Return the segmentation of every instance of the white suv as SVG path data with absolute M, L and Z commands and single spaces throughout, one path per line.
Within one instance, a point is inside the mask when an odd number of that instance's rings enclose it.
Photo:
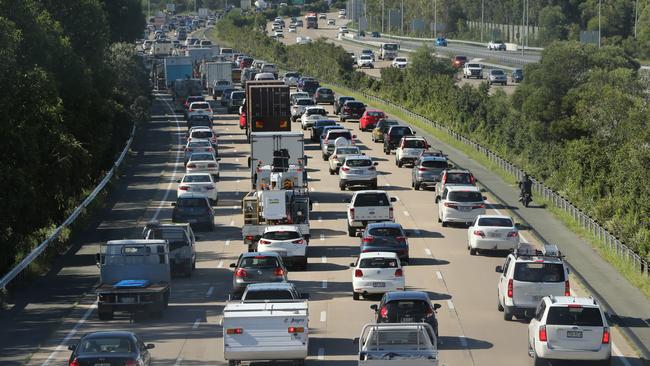
M 592 297 L 550 296 L 542 299 L 538 306 L 534 317 L 528 325 L 528 353 L 534 360 L 534 365 L 546 364 L 546 359 L 573 360 L 588 360 L 590 365 L 611 365 L 611 338 L 610 329 L 603 311 Z
M 377 189 L 377 171 L 376 167 L 379 163 L 373 162 L 371 158 L 365 155 L 347 155 L 342 163 L 340 163 L 339 176 L 340 179 L 339 184 L 340 189 L 344 190 L 348 187 L 354 185 L 364 185 L 369 189 Z
M 292 225 L 278 225 L 276 226 L 267 226 L 257 244 L 256 250 L 262 252 L 276 252 L 280 254 L 284 262 L 288 264 L 297 265 L 300 269 L 305 270 L 307 266 L 307 242 L 299 230 L 298 226 Z
M 316 106 L 306 106 L 301 116 L 301 129 L 305 130 L 313 126 L 314 122 L 318 119 L 312 118 L 308 118 L 311 116 L 318 115 L 325 119 L 327 116 L 327 112 L 324 107 Z
M 569 270 L 563 261 L 563 257 L 556 245 L 545 245 L 541 251 L 529 246 L 522 245 L 507 257 L 503 266 L 497 266 L 495 270 L 501 274 L 498 284 L 498 310 L 503 312 L 504 320 L 511 320 L 513 315 L 518 317 L 531 316 L 533 312 L 538 306 L 542 298 L 546 296 L 570 296 Z
M 405 164 L 412 164 L 416 161 L 423 151 L 427 150 L 429 146 L 427 142 L 423 137 L 415 136 L 404 136 L 400 141 L 395 153 L 395 164 L 400 167 Z
M 449 222 L 451 222 L 469 225 L 473 222 L 478 215 L 484 215 L 486 211 L 485 197 L 483 197 L 478 187 L 474 186 L 464 185 L 451 186 L 447 185 L 442 192 L 441 197 L 438 203 L 438 222 L 442 223 L 442 227 L 446 227 Z

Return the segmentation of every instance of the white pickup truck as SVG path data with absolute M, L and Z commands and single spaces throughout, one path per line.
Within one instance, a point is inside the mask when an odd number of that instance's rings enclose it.
M 223 345 L 224 359 L 228 361 L 229 366 L 239 365 L 243 361 L 260 361 L 291 360 L 300 365 L 304 364 L 304 360 L 308 356 L 309 335 L 308 320 L 309 316 L 307 300 L 272 300 L 264 301 L 230 302 L 226 304 L 223 313 L 222 325 L 223 329 Z
M 364 366 L 438 366 L 439 362 L 437 340 L 430 325 L 426 323 L 376 323 L 374 324 L 366 324 L 363 328 L 358 342 L 359 346 L 358 366 Z
M 394 221 L 392 202 L 396 202 L 396 198 L 388 196 L 387 192 L 380 190 L 363 190 L 355 193 L 349 201 L 347 209 L 347 228 L 349 237 L 355 237 L 357 229 L 362 229 L 366 227 L 368 223 L 388 221 Z

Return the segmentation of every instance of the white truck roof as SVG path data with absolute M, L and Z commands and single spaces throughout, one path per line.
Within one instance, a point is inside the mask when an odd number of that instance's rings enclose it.
M 236 317 L 244 317 L 251 318 L 275 316 L 279 317 L 290 316 L 308 316 L 308 301 L 304 300 L 296 301 L 287 301 L 280 301 L 252 303 L 227 303 L 223 311 L 223 318 Z

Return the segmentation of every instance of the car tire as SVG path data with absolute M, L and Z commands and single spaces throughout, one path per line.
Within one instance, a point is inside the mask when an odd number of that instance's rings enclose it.
M 444 221 L 441 220 L 441 226 L 443 227 L 447 227 L 448 225 L 448 223 Z
M 348 236 L 351 237 L 355 237 L 356 231 L 355 229 L 348 224 L 347 228 Z
M 548 363 L 545 359 L 538 357 L 534 349 L 533 349 L 532 355 L 533 353 L 533 365 L 536 366 L 547 366 L 548 364 Z
M 359 300 L 360 298 L 360 294 L 359 294 L 355 292 L 353 292 L 353 300 Z
M 503 319 L 507 321 L 512 321 L 513 317 L 513 315 L 505 306 L 504 308 L 503 315 Z
M 479 251 L 475 248 L 471 248 L 470 246 L 469 251 L 470 255 L 475 256 L 478 252 Z
M 396 163 L 396 164 L 400 169 L 403 165 L 403 162 L 400 160 L 399 159 Z
M 329 174 L 331 175 L 335 175 L 335 171 L 331 169 L 327 169 L 329 170 Z
M 328 157 L 324 154 L 322 154 L 322 157 L 323 161 L 327 161 L 328 159 Z
M 498 296 L 497 298 L 497 309 L 499 312 L 503 312 L 504 311 L 504 307 L 502 306 L 500 301 Z
M 390 151 L 388 151 L 388 150 L 384 148 L 384 152 L 386 155 L 390 155 Z
M 413 186 L 414 190 L 420 190 L 421 186 L 422 185 L 418 182 L 415 182 Z
M 341 191 L 345 191 L 346 187 L 345 183 L 339 183 L 339 187 Z

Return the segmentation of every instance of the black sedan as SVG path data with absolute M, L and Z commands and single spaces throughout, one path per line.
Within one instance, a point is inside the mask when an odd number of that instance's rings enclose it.
M 389 222 L 380 222 L 378 223 L 369 223 L 361 236 L 361 245 L 360 250 L 362 253 L 371 252 L 390 252 L 395 253 L 403 264 L 407 264 L 409 260 L 409 248 L 406 234 L 402 227 L 399 223 Z
M 69 361 L 69 366 L 93 366 L 98 364 L 135 366 L 142 365 L 147 366 L 151 365 L 151 357 L 149 350 L 154 348 L 154 344 L 145 344 L 136 334 L 126 331 L 108 331 L 106 332 L 96 332 L 88 334 L 81 338 L 78 344 L 71 345 L 67 348 L 72 351 Z
M 438 322 L 436 318 L 436 310 L 440 308 L 440 304 L 431 304 L 428 293 L 420 291 L 395 291 L 384 294 L 379 305 L 371 305 L 371 309 L 375 310 L 375 318 L 377 323 L 417 323 L 422 322 L 427 323 L 432 327 L 437 339 L 438 335 Z

